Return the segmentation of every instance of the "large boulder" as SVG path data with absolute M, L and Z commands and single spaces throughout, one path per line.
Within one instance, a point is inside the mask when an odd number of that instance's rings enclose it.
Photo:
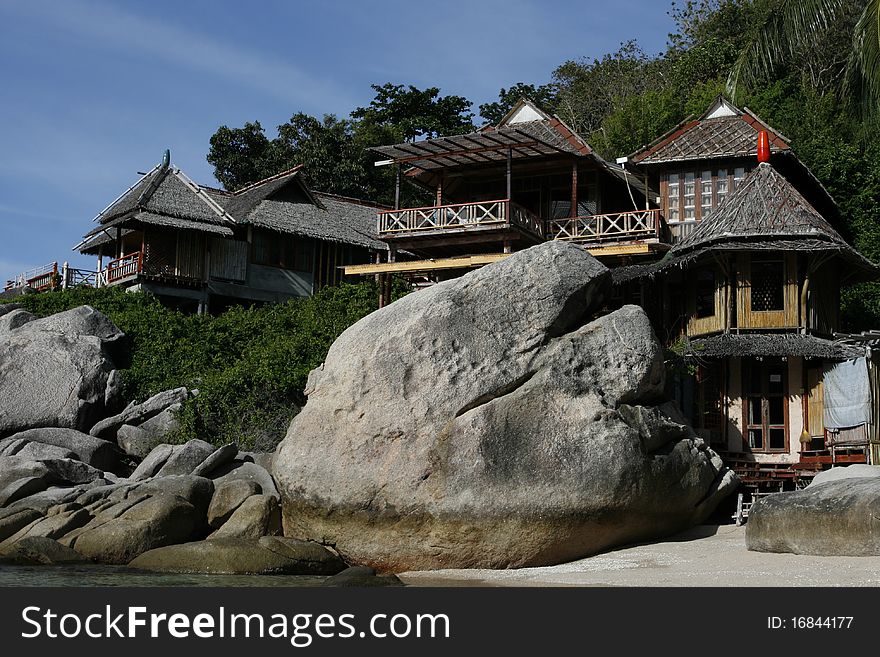
M 167 436 L 178 429 L 180 425 L 177 415 L 182 405 L 176 402 L 163 411 L 139 425 L 123 424 L 116 433 L 116 442 L 127 454 L 141 458 L 146 457 L 153 448 L 162 443 Z
M 226 522 L 209 537 L 212 538 L 259 538 L 267 535 L 272 536 L 280 534 L 282 530 L 280 508 L 276 497 L 268 495 L 255 495 L 249 497 L 234 511 Z
M 334 342 L 323 365 L 309 375 L 307 406 L 296 416 L 273 461 L 273 472 L 282 495 L 285 535 L 332 544 L 347 561 L 386 570 L 474 567 L 500 568 L 552 564 L 582 557 L 617 544 L 667 535 L 703 520 L 736 484 L 736 478 L 693 431 L 653 405 L 662 398 L 664 382 L 663 352 L 642 309 L 631 305 L 591 321 L 611 284 L 607 269 L 578 246 L 552 241 L 463 276 L 407 296 L 354 324 Z
M 21 315 L 25 311 L 14 311 L 5 315 L 4 327 L 0 334 L 0 437 L 31 428 L 58 427 L 88 430 L 104 411 L 108 380 L 115 367 L 114 356 L 120 356 L 123 334 L 103 315 L 89 306 L 81 307 L 41 319 L 35 319 Z
M 811 485 L 803 490 L 779 493 L 760 498 L 751 508 L 746 526 L 746 545 L 749 550 L 763 552 L 783 552 L 827 556 L 880 556 L 880 477 L 838 479 Z

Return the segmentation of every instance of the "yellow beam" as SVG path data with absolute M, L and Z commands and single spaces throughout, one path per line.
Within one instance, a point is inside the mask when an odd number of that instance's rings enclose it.
M 615 245 L 603 247 L 589 248 L 587 252 L 596 257 L 607 256 L 630 255 L 647 254 L 651 252 L 650 245 L 646 243 L 635 243 L 637 244 Z
M 349 275 L 366 275 L 388 273 L 410 273 L 448 269 L 473 268 L 489 264 L 507 257 L 511 254 L 479 254 L 481 255 L 414 261 L 406 261 L 386 263 L 350 265 L 344 267 L 344 274 Z

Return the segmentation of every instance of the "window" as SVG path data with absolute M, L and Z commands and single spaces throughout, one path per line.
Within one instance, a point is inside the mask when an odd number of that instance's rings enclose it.
M 300 271 L 312 271 L 313 241 L 307 238 L 254 230 L 252 243 L 253 263 Z
M 788 451 L 787 394 L 787 363 L 779 360 L 760 361 L 744 362 L 744 389 L 745 439 L 748 446 L 752 451 Z
M 716 198 L 716 205 L 720 204 L 726 196 L 728 191 L 728 173 L 727 169 L 720 169 L 717 173 L 715 190 Z
M 738 167 L 734 169 L 734 175 L 733 188 L 736 189 L 745 176 L 745 171 L 744 167 Z
M 784 311 L 784 295 L 785 269 L 783 260 L 753 257 L 751 265 L 751 310 L 755 312 Z
M 715 272 L 711 269 L 702 269 L 697 272 L 695 283 L 695 312 L 696 318 L 703 318 L 715 316 Z
M 701 175 L 701 217 L 704 218 L 710 213 L 713 207 L 712 190 L 712 171 L 703 171 Z
M 686 172 L 684 182 L 684 220 L 691 220 L 696 218 L 696 191 L 695 176 L 694 172 Z
M 680 220 L 680 186 L 678 174 L 670 174 L 668 184 L 668 221 L 676 222 Z

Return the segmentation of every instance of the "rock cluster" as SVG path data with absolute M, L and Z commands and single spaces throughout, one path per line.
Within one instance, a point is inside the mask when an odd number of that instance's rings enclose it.
M 386 571 L 458 567 L 512 567 L 553 564 L 585 556 L 614 545 L 671 534 L 705 518 L 736 485 L 736 477 L 668 404 L 663 406 L 664 374 L 662 350 L 642 309 L 630 305 L 597 318 L 610 284 L 609 271 L 580 247 L 552 241 L 515 254 L 502 261 L 403 298 L 355 323 L 334 342 L 323 365 L 310 374 L 305 408 L 295 417 L 274 458 L 273 472 L 281 490 L 285 534 L 333 545 L 347 561 Z
M 235 444 L 218 447 L 197 439 L 178 445 L 164 443 L 164 438 L 177 427 L 176 412 L 193 393 L 183 388 L 163 392 L 120 410 L 117 363 L 124 362 L 124 336 L 104 315 L 87 306 L 41 319 L 11 305 L 0 305 L 0 561 L 24 564 L 59 564 L 81 562 L 128 564 L 141 555 L 182 545 L 180 571 L 219 572 L 217 563 L 239 563 L 222 572 L 274 572 L 331 575 L 345 567 L 336 555 L 319 545 L 281 539 L 280 497 L 270 473 L 255 461 L 267 462 L 263 456 L 240 452 Z M 249 550 L 262 558 L 238 559 Z M 160 569 L 171 569 L 166 552 Z M 137 566 L 147 568 L 152 561 L 145 558 Z

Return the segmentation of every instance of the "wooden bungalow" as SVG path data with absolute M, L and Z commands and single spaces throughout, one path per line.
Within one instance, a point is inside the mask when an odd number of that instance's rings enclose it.
M 234 193 L 197 185 L 178 168 L 171 166 L 167 153 L 164 161 L 149 172 L 96 217 L 97 225 L 75 249 L 98 257 L 99 283 L 150 291 L 169 304 L 203 312 L 236 303 L 275 302 L 311 294 L 343 279 L 343 265 L 371 262 L 388 248 L 376 238 L 375 214 L 379 207 L 365 202 L 310 191 L 304 180 L 300 166 L 249 186 Z
M 395 208 L 378 211 L 376 219 L 379 238 L 389 246 L 386 261 L 346 268 L 346 273 L 384 276 L 396 274 L 431 282 L 458 274 L 504 257 L 511 252 L 554 238 L 584 244 L 595 256 L 612 261 L 621 257 L 640 258 L 664 251 L 667 247 L 658 209 L 648 204 L 643 182 L 598 156 L 587 143 L 559 119 L 545 113 L 530 102 L 522 99 L 497 126 L 490 126 L 476 132 L 374 148 L 384 159 L 376 165 L 394 165 L 397 172 Z M 425 207 L 400 208 L 400 175 L 433 195 L 434 203 Z

